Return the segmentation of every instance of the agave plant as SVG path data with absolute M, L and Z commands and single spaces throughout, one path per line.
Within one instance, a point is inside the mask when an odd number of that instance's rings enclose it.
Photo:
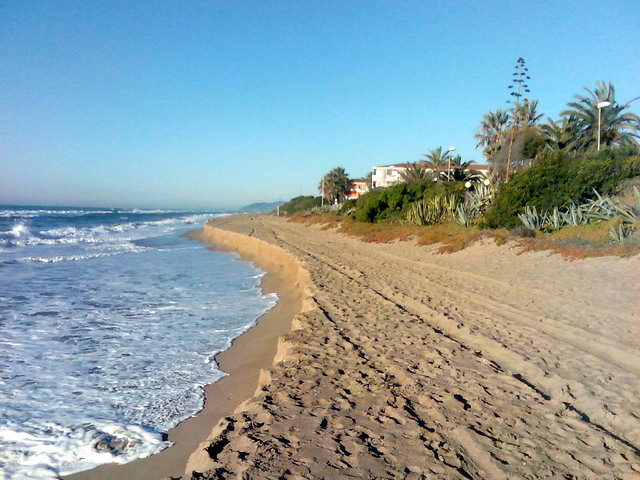
M 466 209 L 462 203 L 458 203 L 454 216 L 454 221 L 460 225 L 466 227 L 470 226 L 470 218 L 468 213 Z
M 612 243 L 620 245 L 625 243 L 629 236 L 632 230 L 631 226 L 625 223 L 621 223 L 616 227 L 611 227 L 609 231 L 610 238 Z
M 602 197 L 595 189 L 596 199 L 589 200 L 589 201 L 581 206 L 586 217 L 590 220 L 606 220 L 615 217 L 617 213 L 616 205 L 612 199 L 608 197 Z
M 468 209 L 472 217 L 479 217 L 483 215 L 493 203 L 495 195 L 495 191 L 491 183 L 478 182 L 474 184 L 474 190 L 467 192 Z
M 640 190 L 635 186 L 633 191 L 634 195 L 634 204 L 627 204 L 620 202 L 613 202 L 614 207 L 618 214 L 624 221 L 632 223 L 640 218 Z
M 569 206 L 567 211 L 561 214 L 563 223 L 568 225 L 575 226 L 586 224 L 589 220 L 584 216 L 582 208 L 573 204 Z
M 553 211 L 549 215 L 545 215 L 543 224 L 549 229 L 554 230 L 560 229 L 564 224 L 563 217 L 560 213 L 558 208 L 554 207 Z
M 531 207 L 527 206 L 524 212 L 525 213 L 517 214 L 524 226 L 532 230 L 537 230 L 542 226 L 543 222 L 543 217 L 538 212 L 535 206 Z
M 456 212 L 458 201 L 458 197 L 454 194 L 449 195 L 440 195 L 433 197 L 426 197 L 419 201 L 413 203 L 410 207 L 406 215 L 405 219 L 408 223 L 421 226 L 437 224 L 447 218 L 452 218 Z
M 608 197 L 604 197 L 594 190 L 596 197 L 579 206 L 572 204 L 564 213 L 555 207 L 551 213 L 538 212 L 535 207 L 526 207 L 525 212 L 518 215 L 522 223 L 528 228 L 532 229 L 555 230 L 567 225 L 577 226 L 594 221 L 608 220 L 615 217 L 619 217 L 625 226 L 616 230 L 617 239 L 624 233 L 629 233 L 632 229 L 631 225 L 640 219 L 640 190 L 635 186 L 633 190 L 634 198 L 634 204 L 628 204 Z

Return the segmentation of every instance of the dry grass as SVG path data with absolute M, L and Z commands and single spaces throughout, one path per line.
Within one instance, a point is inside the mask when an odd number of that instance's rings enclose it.
M 625 257 L 640 254 L 640 242 L 633 240 L 625 245 L 612 245 L 610 240 L 609 231 L 611 227 L 617 227 L 620 223 L 619 219 L 615 218 L 610 220 L 578 226 L 567 226 L 554 232 L 540 234 L 536 239 L 522 239 L 517 243 L 523 252 L 530 251 L 551 251 L 571 260 L 607 256 L 618 256 Z
M 547 240 L 541 240 L 528 239 L 518 242 L 517 246 L 521 249 L 520 253 L 524 253 L 528 251 L 549 251 L 559 254 L 563 257 L 570 260 L 576 260 L 596 257 L 611 256 L 628 257 L 640 254 L 640 246 L 636 245 L 613 245 L 598 247 L 590 247 L 582 245 L 569 245 Z
M 440 244 L 437 253 L 452 253 L 463 249 L 482 239 L 493 239 L 497 245 L 502 245 L 510 241 L 514 241 L 522 254 L 528 251 L 547 251 L 559 254 L 565 258 L 572 260 L 605 256 L 620 256 L 625 257 L 640 254 L 640 241 L 636 240 L 627 245 L 611 245 L 609 235 L 609 228 L 619 225 L 617 219 L 575 227 L 570 226 L 551 233 L 539 233 L 536 238 L 512 237 L 505 229 L 493 230 L 480 230 L 475 227 L 464 227 L 452 222 L 431 226 L 419 226 L 382 223 L 374 224 L 360 222 L 333 214 L 296 214 L 289 218 L 289 222 L 318 225 L 324 230 L 335 228 L 340 233 L 357 238 L 364 242 L 381 243 L 415 240 L 418 245 L 431 245 Z
M 308 214 L 291 217 L 289 221 L 297 223 L 302 223 L 320 225 L 322 229 L 336 228 L 339 233 L 358 238 L 362 241 L 372 243 L 388 243 L 396 241 L 407 241 L 415 239 L 419 245 L 428 245 L 441 244 L 437 251 L 439 253 L 451 253 L 465 248 L 481 238 L 485 237 L 500 238 L 492 232 L 485 232 L 472 228 L 466 228 L 453 223 L 448 223 L 432 226 L 419 226 L 379 223 L 375 224 L 358 222 L 349 218 L 326 214 Z

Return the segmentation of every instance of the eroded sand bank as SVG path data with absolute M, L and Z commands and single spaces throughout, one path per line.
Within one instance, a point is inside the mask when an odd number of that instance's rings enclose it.
M 639 325 L 640 259 L 604 258 L 570 262 L 543 252 L 519 255 L 513 247 L 480 244 L 451 255 L 435 255 L 430 248 L 401 243 L 386 245 L 368 244 L 327 231 L 265 216 L 219 218 L 209 227 L 233 231 L 277 245 L 300 262 L 310 276 L 304 312 L 295 318 L 296 329 L 287 336 L 286 355 L 270 370 L 256 396 L 219 423 L 190 459 L 184 478 L 309 478 L 493 478 L 634 478 L 640 470 L 640 330 Z

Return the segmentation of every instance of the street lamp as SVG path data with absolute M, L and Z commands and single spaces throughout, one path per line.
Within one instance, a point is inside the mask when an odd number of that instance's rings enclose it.
M 611 105 L 611 102 L 605 100 L 605 101 L 600 102 L 597 104 L 598 112 L 598 129 L 597 146 L 597 150 L 600 151 L 601 135 L 601 109 L 603 108 Z
M 448 180 L 450 183 L 451 179 L 451 152 L 455 151 L 456 149 L 456 147 L 452 146 L 448 148 Z

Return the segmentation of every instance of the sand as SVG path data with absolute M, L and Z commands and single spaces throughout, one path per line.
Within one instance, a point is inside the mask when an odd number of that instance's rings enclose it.
M 304 293 L 303 312 L 294 317 L 294 329 L 281 344 L 276 361 L 254 396 L 221 421 L 190 458 L 184 479 L 243 478 L 259 479 L 426 478 L 450 479 L 565 478 L 640 478 L 640 342 L 640 259 L 600 258 L 571 262 L 545 252 L 520 254 L 513 245 L 479 244 L 453 254 L 437 255 L 434 247 L 419 247 L 408 242 L 383 245 L 365 243 L 328 231 L 267 216 L 245 216 L 219 219 L 206 226 L 202 237 L 238 247 L 257 238 L 286 250 L 309 274 L 299 276 Z M 226 239 L 223 230 L 246 234 Z
M 196 235 L 202 240 L 240 252 L 269 272 L 281 289 L 278 319 L 262 318 L 259 326 L 242 335 L 219 361 L 230 376 L 208 388 L 207 406 L 217 398 L 234 397 L 210 416 L 199 415 L 178 427 L 193 444 L 197 436 L 207 437 L 196 449 L 181 443 L 161 454 L 117 468 L 100 477 L 95 469 L 78 478 L 159 478 L 180 470 L 184 479 L 317 479 L 376 478 L 383 479 L 640 478 L 640 273 L 640 258 L 623 259 L 608 257 L 571 262 L 545 252 L 519 254 L 515 246 L 480 243 L 455 254 L 437 255 L 434 247 L 420 247 L 411 243 L 369 244 L 314 226 L 306 226 L 267 216 L 234 216 L 214 220 Z M 264 339 L 270 346 L 257 363 L 247 364 L 247 357 Z M 180 456 L 167 458 L 165 467 L 150 467 L 174 448 Z M 186 465 L 182 459 L 190 447 L 192 452 Z

